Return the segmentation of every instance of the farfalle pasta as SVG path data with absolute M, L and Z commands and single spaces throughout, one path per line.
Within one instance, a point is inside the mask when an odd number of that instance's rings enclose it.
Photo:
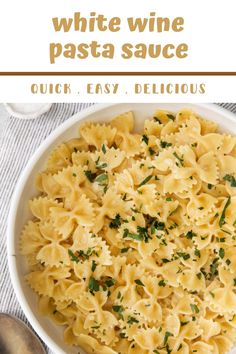
M 200 117 L 192 111 L 184 110 L 175 114 L 165 111 L 156 111 L 151 119 L 145 119 L 142 132 L 134 132 L 134 117 L 132 112 L 124 113 L 107 123 L 84 122 L 79 128 L 79 136 L 58 146 L 50 153 L 45 170 L 40 173 L 35 181 L 40 195 L 29 202 L 33 217 L 25 226 L 22 233 L 20 245 L 22 253 L 29 262 L 30 270 L 25 279 L 39 297 L 39 310 L 64 328 L 64 339 L 70 345 L 82 347 L 87 353 L 104 354 L 179 354 L 197 353 L 222 354 L 229 352 L 236 339 L 236 138 L 217 131 L 217 125 Z

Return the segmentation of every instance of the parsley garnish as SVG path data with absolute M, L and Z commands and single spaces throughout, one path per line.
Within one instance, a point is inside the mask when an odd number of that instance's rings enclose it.
M 155 230 L 159 230 L 163 231 L 165 228 L 165 224 L 164 222 L 160 222 L 156 220 L 152 222 L 151 227 L 151 233 L 154 234 L 155 232 Z
M 115 279 L 111 278 L 105 281 L 105 285 L 108 287 L 112 287 L 115 283 Z
M 159 118 L 155 117 L 152 118 L 156 121 L 154 122 L 158 122 L 159 124 L 163 124 L 162 123 Z
M 147 228 L 138 226 L 137 229 L 137 234 L 131 233 L 130 233 L 128 229 L 124 229 L 123 238 L 129 237 L 130 238 L 141 241 L 145 241 L 145 243 L 147 243 L 150 236 L 148 234 L 148 230 Z
M 220 217 L 219 224 L 220 227 L 222 228 L 222 227 L 225 223 L 225 218 L 226 210 L 230 204 L 231 202 L 231 197 L 228 197 L 228 198 L 224 207 L 222 213 Z
M 104 186 L 108 184 L 108 176 L 105 172 L 104 174 L 100 174 L 100 175 L 96 177 L 95 181 L 101 186 Z
M 92 272 L 94 272 L 97 266 L 97 264 L 95 260 L 92 260 L 92 267 L 91 268 Z
M 211 271 L 210 275 L 211 279 L 212 277 L 218 275 L 218 268 L 219 264 L 218 262 L 219 258 L 215 258 L 210 266 L 210 273 Z
M 199 250 L 196 248 L 194 252 L 194 255 L 200 258 L 201 256 L 200 250 Z
M 98 254 L 96 250 L 95 251 L 94 247 L 89 247 L 86 251 L 82 250 L 78 250 L 77 253 L 78 257 L 82 258 L 82 260 L 90 259 L 88 258 L 93 255 L 99 256 L 98 255 Z
M 137 240 L 142 241 L 143 239 L 142 235 L 131 233 L 130 233 L 128 229 L 124 229 L 123 238 L 127 238 L 127 237 Z
M 136 284 L 140 286 L 144 286 L 144 285 L 140 279 L 136 279 L 135 282 Z
M 177 252 L 177 254 L 179 257 L 184 259 L 185 260 L 189 259 L 190 257 L 191 256 L 187 253 L 183 252 Z
M 149 149 L 148 149 L 151 156 L 153 156 L 155 154 L 155 150 L 153 150 L 150 146 Z
M 164 338 L 164 345 L 166 345 L 169 337 L 174 335 L 170 332 L 168 331 L 166 331 Z
M 196 307 L 198 306 L 194 304 L 190 304 L 190 305 L 192 312 L 197 313 L 201 312 L 200 311 L 198 307 Z
M 93 173 L 89 170 L 85 171 L 84 172 L 84 173 L 88 180 L 92 183 L 93 183 L 96 177 L 96 173 Z
M 161 148 L 166 148 L 172 146 L 172 143 L 169 143 L 165 141 L 160 141 L 160 144 Z
M 149 140 L 148 136 L 144 134 L 142 137 L 142 141 L 148 145 Z
M 225 254 L 225 250 L 222 248 L 220 248 L 219 252 L 219 256 L 222 260 L 224 258 Z
M 173 154 L 175 157 L 179 162 L 181 166 L 183 166 L 183 162 L 184 162 L 183 158 L 178 156 L 179 155 L 175 152 L 173 152 Z M 178 164 L 177 165 L 178 167 Z
M 139 321 L 135 318 L 131 316 L 128 316 L 128 318 L 127 323 L 131 325 L 134 323 L 139 323 Z
M 90 277 L 89 282 L 89 286 L 88 284 L 89 289 L 92 294 L 95 292 L 99 291 L 99 284 L 97 280 L 93 277 Z
M 100 163 L 100 156 L 99 156 L 95 163 L 96 163 L 96 168 L 100 170 L 106 169 L 105 168 L 109 165 L 106 163 Z
M 175 120 L 175 116 L 171 114 L 167 114 L 167 116 L 170 120 L 174 121 Z
M 116 214 L 116 215 L 114 219 L 113 218 L 109 225 L 110 228 L 115 229 L 119 228 L 121 225 L 121 220 L 122 220 L 119 214 Z
M 148 229 L 145 227 L 138 226 L 137 229 L 138 234 L 141 235 L 142 238 L 145 242 L 146 243 L 149 241 L 147 240 L 151 237 L 148 235 Z
M 160 287 L 165 287 L 166 286 L 165 279 L 164 281 L 163 279 L 159 281 L 158 284 Z
M 79 261 L 79 260 L 78 256 L 75 255 L 72 250 L 68 249 L 68 253 L 70 258 L 72 262 L 74 262 L 78 263 Z
M 178 348 L 177 351 L 178 351 L 183 347 L 182 343 L 181 343 Z
M 196 232 L 195 234 L 192 230 L 190 231 L 188 231 L 186 235 L 187 239 L 192 239 L 192 238 L 197 236 Z
M 231 187 L 236 187 L 236 180 L 234 176 L 232 175 L 226 174 L 223 179 L 224 179 L 224 180 L 229 182 Z
M 112 307 L 113 311 L 117 313 L 119 317 L 120 318 L 124 319 L 123 318 L 123 314 L 122 314 L 124 310 L 123 306 L 119 305 L 113 305 Z
M 106 147 L 103 143 L 102 147 L 102 151 L 105 155 L 106 151 Z
M 125 247 L 127 248 L 122 248 L 121 251 L 121 253 L 125 253 L 128 252 L 129 248 L 130 247 Z
M 153 176 L 151 175 L 147 176 L 138 186 L 138 188 L 144 185 L 150 181 Z

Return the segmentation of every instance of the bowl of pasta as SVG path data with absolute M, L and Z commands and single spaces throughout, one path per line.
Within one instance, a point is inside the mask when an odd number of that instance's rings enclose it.
M 20 304 L 34 329 L 50 348 L 57 354 L 167 354 L 221 354 L 231 352 L 236 338 L 236 120 L 234 115 L 214 105 L 184 104 L 126 104 L 98 105 L 76 115 L 64 123 L 49 136 L 28 163 L 17 185 L 11 204 L 8 227 L 8 254 L 11 279 Z

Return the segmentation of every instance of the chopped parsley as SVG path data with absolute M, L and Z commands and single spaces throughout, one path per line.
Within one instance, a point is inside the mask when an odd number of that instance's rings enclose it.
M 229 174 L 226 174 L 223 179 L 224 179 L 224 180 L 229 182 L 231 187 L 236 187 L 236 180 L 234 176 Z
M 175 221 L 169 228 L 169 230 L 172 230 L 176 228 L 177 226 L 178 228 L 178 225 Z
M 109 225 L 110 228 L 115 229 L 119 228 L 121 226 L 121 222 L 122 220 L 119 214 L 116 214 L 115 218 L 113 219 L 112 220 Z
M 185 259 L 183 260 L 187 260 L 191 257 L 190 256 L 188 253 L 182 252 L 177 252 L 177 254 L 179 257 Z
M 128 229 L 124 229 L 123 238 L 128 238 L 126 237 L 131 238 L 137 240 L 142 241 L 143 239 L 142 235 L 138 234 L 130 233 Z
M 168 341 L 169 337 L 173 336 L 173 334 L 171 332 L 167 331 L 166 332 L 164 338 L 164 345 L 166 345 Z
M 68 249 L 68 253 L 70 258 L 72 262 L 74 262 L 78 263 L 79 261 L 79 260 L 78 256 L 75 255 L 72 250 Z
M 92 171 L 91 170 L 87 170 L 85 171 L 84 172 L 84 173 L 88 180 L 92 183 L 93 183 L 96 177 L 96 173 L 92 173 Z
M 151 233 L 154 234 L 155 232 L 155 230 L 161 230 L 161 231 L 165 230 L 165 224 L 164 222 L 160 222 L 156 220 L 152 222 L 151 227 Z
M 148 136 L 144 134 L 142 137 L 142 141 L 146 144 L 148 145 L 149 140 Z
M 173 154 L 175 157 L 179 162 L 182 167 L 183 165 L 183 161 L 184 163 L 183 157 L 179 157 L 179 155 L 175 152 L 173 152 Z M 179 166 L 178 162 L 177 165 L 178 166 Z
M 154 116 L 153 119 L 156 121 L 154 122 L 159 122 L 157 123 L 162 124 L 161 120 L 157 117 Z
M 222 228 L 222 227 L 225 223 L 225 217 L 226 211 L 231 202 L 231 197 L 228 197 L 228 198 L 224 207 L 222 213 L 220 217 L 219 224 L 220 227 Z
M 178 352 L 181 348 L 182 349 L 183 346 L 182 343 L 181 343 L 178 348 L 177 350 Z
M 101 186 L 107 185 L 108 183 L 108 177 L 107 173 L 103 173 L 105 174 L 101 174 L 96 177 L 95 181 Z
M 111 278 L 105 281 L 105 285 L 108 287 L 112 287 L 115 283 L 116 282 L 115 279 Z
M 211 190 L 213 186 L 213 185 L 209 183 L 208 185 L 208 189 L 210 189 Z
M 150 181 L 153 176 L 151 175 L 147 176 L 138 186 L 138 188 L 144 185 Z
M 92 267 L 91 268 L 92 272 L 94 272 L 97 266 L 97 264 L 95 260 L 92 260 Z
M 186 235 L 187 240 L 188 239 L 192 239 L 192 238 L 197 236 L 197 234 L 195 233 L 191 230 L 192 231 L 188 231 Z
M 167 200 L 166 201 L 170 202 L 174 200 L 170 197 L 169 197 L 165 199 Z
M 140 286 L 144 286 L 144 285 L 140 279 L 136 279 L 135 282 L 136 284 Z
M 225 254 L 225 250 L 222 248 L 220 248 L 219 252 L 219 256 L 222 260 L 224 258 Z
M 105 168 L 109 165 L 106 163 L 101 163 L 100 160 L 100 156 L 99 156 L 95 163 L 96 163 L 96 168 L 100 170 L 106 169 Z
M 144 227 L 138 226 L 137 229 L 137 234 L 133 233 L 130 233 L 128 229 L 124 229 L 123 238 L 127 238 L 128 237 L 137 240 L 141 241 L 145 241 L 145 243 L 147 243 L 150 237 L 148 234 L 148 229 Z
M 131 316 L 128 316 L 128 318 L 127 323 L 131 325 L 135 323 L 139 323 L 139 321 L 135 318 Z
M 123 319 L 123 312 L 124 310 L 123 306 L 119 305 L 113 305 L 112 307 L 113 311 L 117 313 L 119 317 L 119 318 Z
M 175 120 L 175 116 L 171 114 L 167 114 L 167 116 L 170 120 L 174 121 Z
M 165 280 L 163 279 L 159 281 L 158 284 L 160 287 L 165 287 L 166 285 Z
M 89 281 L 89 285 L 88 286 L 91 293 L 94 294 L 94 292 L 100 291 L 99 290 L 99 284 L 97 280 L 93 277 L 90 277 Z
M 102 151 L 105 155 L 106 151 L 106 147 L 103 143 L 102 147 Z
M 169 142 L 163 141 L 161 139 L 160 144 L 161 148 L 166 148 L 172 146 L 172 143 L 167 143 Z
M 218 262 L 219 258 L 215 258 L 210 266 L 210 278 L 212 278 L 217 275 L 218 275 L 218 268 L 219 264 Z
M 149 152 L 152 157 L 155 153 L 155 150 L 150 147 L 149 146 L 148 152 L 149 150 Z
M 77 252 L 78 258 L 79 256 L 82 260 L 86 260 L 89 259 L 90 256 L 94 255 L 98 256 L 98 254 L 96 250 L 95 251 L 95 247 L 89 247 L 86 251 L 84 250 L 78 250 Z
M 194 255 L 200 258 L 201 256 L 200 250 L 199 250 L 196 248 L 194 252 Z
M 128 252 L 128 251 L 130 247 L 125 247 L 127 248 L 122 248 L 121 251 L 121 253 L 125 253 Z
M 196 304 L 190 304 L 191 309 L 193 313 L 199 313 L 200 311 Z
M 148 234 L 148 228 L 139 226 L 137 228 L 138 235 L 139 234 L 145 242 L 146 244 L 148 241 L 149 238 L 150 240 L 150 236 Z
M 222 238 L 216 237 L 216 241 L 222 243 L 224 243 L 226 239 L 225 237 L 220 237 Z

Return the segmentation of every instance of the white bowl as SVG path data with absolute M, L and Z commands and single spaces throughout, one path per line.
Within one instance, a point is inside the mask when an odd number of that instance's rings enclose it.
M 137 130 L 141 127 L 144 119 L 152 116 L 153 112 L 158 108 L 175 112 L 183 108 L 190 108 L 200 115 L 219 124 L 222 130 L 236 135 L 236 116 L 222 108 L 215 105 L 189 104 L 148 104 L 127 103 L 123 104 L 97 105 L 77 114 L 60 126 L 53 132 L 49 136 L 35 153 L 29 161 L 17 184 L 12 200 L 11 205 L 8 222 L 8 257 L 11 279 L 18 299 L 26 316 L 36 332 L 51 349 L 57 354 L 78 354 L 78 348 L 69 347 L 63 341 L 62 328 L 56 325 L 48 318 L 39 315 L 37 305 L 37 296 L 25 282 L 24 277 L 27 272 L 27 265 L 24 257 L 19 254 L 19 238 L 23 226 L 30 216 L 28 205 L 28 200 L 36 195 L 36 190 L 34 186 L 34 181 L 38 172 L 42 170 L 50 150 L 59 143 L 74 137 L 78 134 L 78 127 L 80 122 L 85 120 L 100 121 L 108 121 L 115 116 L 123 112 L 132 110 L 135 114 Z M 231 354 L 236 354 L 236 349 Z M 81 354 L 85 352 L 80 350 Z

